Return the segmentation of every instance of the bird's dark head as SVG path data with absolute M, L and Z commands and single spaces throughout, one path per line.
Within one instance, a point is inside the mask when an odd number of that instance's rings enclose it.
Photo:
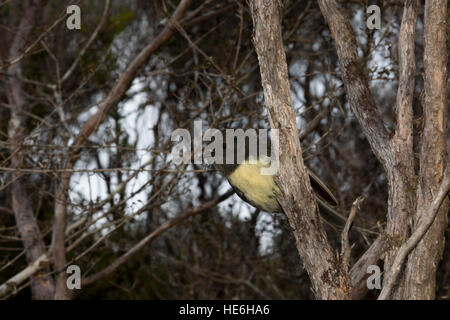
M 251 160 L 255 164 L 261 158 L 265 158 L 267 160 L 271 155 L 271 150 L 270 139 L 267 139 L 266 143 L 262 146 L 259 142 L 259 135 L 253 132 L 246 132 L 244 137 L 230 136 L 226 136 L 225 131 L 223 131 L 222 156 L 222 161 L 214 163 L 215 168 L 223 174 L 223 175 L 228 176 L 241 164 Z

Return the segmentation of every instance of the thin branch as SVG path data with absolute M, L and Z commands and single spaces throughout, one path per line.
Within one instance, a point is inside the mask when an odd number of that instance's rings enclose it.
M 365 199 L 362 197 L 358 197 L 352 204 L 351 210 L 341 235 L 341 264 L 348 273 L 349 261 L 350 261 L 351 249 L 349 242 L 349 238 L 348 236 L 354 219 L 359 208 L 361 203 Z
M 175 30 L 174 26 L 181 18 L 190 5 L 192 0 L 183 0 L 178 6 L 169 22 L 159 35 L 145 47 L 131 63 L 124 72 L 114 87 L 109 93 L 103 102 L 100 108 L 85 124 L 81 129 L 73 144 L 74 148 L 68 158 L 63 168 L 72 169 L 79 156 L 79 151 L 84 143 L 106 118 L 113 107 L 117 105 L 132 83 L 137 74 L 153 53 L 161 47 L 173 34 Z M 66 264 L 65 260 L 64 235 L 66 224 L 66 205 L 70 181 L 72 172 L 65 172 L 62 176 L 61 182 L 58 186 L 55 196 L 54 223 L 52 242 L 55 269 L 60 271 L 57 277 L 57 284 L 56 297 L 63 299 L 67 297 L 65 278 L 66 274 L 62 270 Z
M 35 274 L 51 261 L 50 254 L 51 253 L 47 252 L 42 255 L 29 265 L 23 270 L 8 280 L 0 286 L 0 297 L 5 296 L 9 291 L 14 291 L 17 286 Z
M 232 70 L 236 70 L 238 60 L 241 47 L 241 43 L 243 30 L 244 25 L 243 18 L 243 7 L 242 5 L 238 3 L 239 7 L 239 12 L 240 24 L 238 40 L 236 47 L 236 51 L 233 64 Z
M 37 39 L 24 50 L 23 53 L 13 58 L 6 62 L 6 64 L 0 66 L 0 70 L 3 69 L 7 68 L 17 63 L 23 59 L 37 44 L 39 44 L 44 37 L 49 34 L 51 30 L 52 30 L 61 22 L 66 18 L 67 14 L 65 11 L 64 12 L 49 28 L 39 35 Z
M 87 50 L 93 42 L 97 36 L 100 30 L 103 26 L 106 20 L 107 15 L 110 7 L 110 0 L 106 0 L 105 3 L 104 10 L 100 21 L 96 28 L 89 39 L 85 45 L 81 50 L 73 63 L 66 72 L 61 79 L 61 83 L 68 79 Z
M 231 190 L 218 198 L 208 202 L 197 208 L 177 218 L 171 219 L 155 230 L 130 249 L 127 253 L 120 257 L 105 269 L 87 278 L 82 281 L 82 287 L 86 286 L 108 275 L 119 267 L 131 258 L 131 256 L 137 252 L 157 237 L 170 229 L 186 220 L 186 219 L 195 215 L 203 213 L 212 208 L 232 195 L 235 191 Z M 34 262 L 5 282 L 0 287 L 0 297 L 2 297 L 14 290 L 23 282 L 37 273 L 45 266 L 52 263 L 52 257 L 50 249 L 49 251 L 42 255 Z M 77 221 L 66 229 L 66 235 L 80 224 Z
M 321 120 L 326 117 L 330 114 L 332 108 L 330 106 L 326 107 L 322 110 L 310 121 L 308 123 L 299 136 L 300 141 L 301 141 L 317 128 L 320 124 Z
M 49 169 L 41 168 L 43 169 L 31 168 L 18 168 L 4 167 L 0 167 L 0 172 L 14 172 L 28 174 L 37 174 L 60 173 L 93 173 L 116 172 L 155 172 L 176 173 L 180 172 L 191 173 L 210 172 L 216 170 L 208 169 L 182 169 L 184 170 L 176 169 L 162 169 L 126 168 L 106 168 L 98 169 L 100 168 L 86 169 Z
M 212 208 L 232 195 L 235 191 L 231 190 L 214 200 L 210 201 L 206 203 L 200 207 L 189 212 L 179 217 L 172 219 L 168 221 L 158 228 L 152 232 L 129 250 L 124 254 L 103 270 L 91 276 L 82 280 L 82 287 L 86 286 L 96 281 L 109 275 L 124 263 L 130 259 L 133 255 L 158 236 L 170 229 L 172 227 L 179 224 L 185 220 L 190 217 L 204 212 Z

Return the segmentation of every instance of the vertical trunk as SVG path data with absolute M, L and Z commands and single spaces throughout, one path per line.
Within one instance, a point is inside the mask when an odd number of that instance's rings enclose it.
M 309 180 L 303 161 L 301 147 L 299 141 L 289 82 L 281 29 L 281 9 L 278 1 L 252 0 L 250 4 L 254 28 L 254 43 L 258 56 L 265 100 L 269 113 L 269 119 L 272 128 L 279 129 L 280 139 L 280 160 L 281 168 L 275 179 L 283 194 L 277 197 L 287 216 L 296 240 L 297 249 L 301 257 L 310 278 L 315 296 L 319 299 L 350 299 L 350 282 L 348 274 L 342 266 L 329 244 L 321 223 Z
M 405 1 L 398 42 L 399 70 L 399 82 L 396 100 L 397 122 L 395 135 L 390 142 L 393 160 L 387 169 L 387 175 L 389 183 L 389 199 L 386 231 L 390 238 L 391 249 L 386 253 L 384 263 L 385 275 L 390 271 L 401 244 L 405 242 L 410 234 L 410 223 L 415 208 L 414 185 L 415 172 L 414 167 L 413 142 L 413 112 L 412 108 L 414 93 L 416 65 L 414 52 L 415 46 L 415 29 L 417 20 L 418 0 Z M 401 275 L 392 293 L 392 298 L 402 299 L 405 287 L 405 278 Z M 389 276 L 384 276 L 385 283 Z
M 427 0 L 425 6 L 425 47 L 424 56 L 425 78 L 424 121 L 424 128 L 421 148 L 419 177 L 417 193 L 417 208 L 414 220 L 415 225 L 419 224 L 423 215 L 430 206 L 440 185 L 442 178 L 448 160 L 446 152 L 446 129 L 448 107 L 446 103 L 447 93 L 446 89 L 448 49 L 447 44 L 447 0 Z M 442 204 L 434 222 L 428 231 L 411 254 L 409 258 L 406 271 L 407 283 L 405 298 L 410 299 L 435 299 L 436 270 L 444 248 L 444 234 L 447 223 L 447 215 L 449 204 L 448 198 Z
M 414 38 L 418 7 L 418 1 L 405 0 L 402 21 L 399 36 L 399 68 L 400 74 L 396 105 L 397 120 L 395 134 L 391 135 L 384 128 L 370 94 L 366 77 L 358 58 L 355 38 L 344 9 L 339 2 L 331 0 L 322 0 L 318 2 L 335 40 L 343 79 L 350 105 L 358 120 L 375 154 L 383 165 L 389 182 L 389 200 L 386 232 L 388 236 L 389 250 L 385 256 L 385 285 L 393 272 L 392 264 L 398 253 L 399 247 L 407 241 L 410 234 L 419 224 L 422 216 L 429 208 L 439 187 L 447 160 L 445 139 L 446 135 L 446 115 L 448 111 L 446 104 L 446 67 L 448 56 L 446 37 L 447 1 L 426 1 L 425 18 L 425 103 L 424 107 L 425 123 L 422 144 L 418 185 L 416 190 L 416 173 L 414 169 L 413 138 L 413 121 L 412 102 L 414 94 L 415 61 L 414 50 Z M 446 219 L 448 200 L 442 206 L 434 224 L 412 254 L 391 293 L 390 298 L 401 299 L 434 298 L 436 266 L 443 248 L 444 230 L 447 224 Z
M 26 181 L 19 172 L 13 172 L 11 188 L 12 205 L 17 227 L 23 243 L 28 263 L 30 264 L 43 254 L 45 253 L 45 244 L 34 215 L 30 193 L 27 193 Z M 21 146 L 26 136 L 26 117 L 22 114 L 27 108 L 25 97 L 21 81 L 16 78 L 22 76 L 22 60 L 8 67 L 8 73 L 12 76 L 7 79 L 7 93 L 9 104 L 12 106 L 8 129 L 8 133 L 11 151 L 11 166 L 14 168 L 21 168 L 24 164 L 24 154 Z M 27 4 L 23 17 L 20 22 L 18 32 L 12 42 L 9 55 L 10 59 L 15 58 L 20 55 L 25 46 L 25 42 L 28 38 L 32 28 L 37 8 L 37 4 Z M 54 285 L 53 279 L 49 276 L 38 275 L 34 278 L 31 285 L 33 299 L 53 299 Z M 43 274 L 48 272 L 50 268 L 43 268 Z

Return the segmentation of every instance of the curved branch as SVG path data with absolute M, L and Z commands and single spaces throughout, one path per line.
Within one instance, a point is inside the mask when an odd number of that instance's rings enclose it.
M 365 68 L 361 63 L 358 55 L 356 39 L 353 29 L 343 7 L 335 0 L 319 0 L 320 9 L 327 23 L 335 41 L 342 77 L 350 106 L 353 112 L 358 120 L 365 135 L 373 151 L 381 163 L 385 164 L 390 155 L 389 144 L 389 133 L 384 124 L 378 109 L 376 106 L 368 84 L 367 72 Z

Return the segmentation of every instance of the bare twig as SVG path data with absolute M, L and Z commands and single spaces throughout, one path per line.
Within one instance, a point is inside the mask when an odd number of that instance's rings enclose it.
M 359 209 L 361 203 L 364 199 L 363 197 L 359 197 L 353 202 L 350 213 L 343 230 L 341 234 L 341 263 L 344 268 L 348 272 L 350 256 L 351 254 L 351 248 L 349 243 L 349 239 L 348 235 L 352 225 L 358 209 Z
M 46 252 L 46 253 L 42 255 L 29 265 L 23 270 L 8 280 L 0 286 L 0 297 L 3 296 L 9 292 L 14 290 L 18 285 L 35 274 L 42 269 L 43 265 L 47 265 L 50 261 L 50 252 Z
M 82 286 L 88 285 L 108 275 L 127 261 L 137 252 L 153 240 L 171 228 L 185 221 L 186 219 L 195 215 L 203 213 L 212 208 L 232 195 L 235 191 L 231 190 L 216 199 L 212 200 L 193 210 L 188 212 L 181 216 L 168 221 L 152 232 L 129 250 L 129 251 L 120 257 L 105 269 L 87 278 L 82 281 Z M 52 257 L 50 249 L 49 251 L 42 255 L 31 264 L 1 285 L 0 286 L 0 297 L 4 296 L 15 289 L 19 285 L 38 272 L 46 265 L 52 262 Z M 80 224 L 77 222 L 67 228 L 66 235 Z
M 100 21 L 96 28 L 85 45 L 81 50 L 73 63 L 65 73 L 61 79 L 61 83 L 68 79 L 87 50 L 93 42 L 97 36 L 100 30 L 103 26 L 106 20 L 107 15 L 110 7 L 110 0 L 106 0 L 105 3 L 104 10 Z
M 40 43 L 42 39 L 61 22 L 66 18 L 67 14 L 64 12 L 49 28 L 39 35 L 35 41 L 31 44 L 20 54 L 6 62 L 6 64 L 0 66 L 0 70 L 11 66 L 17 63 L 23 59 L 36 45 Z
M 215 171 L 211 169 L 182 169 L 184 170 L 176 169 L 164 169 L 158 168 L 152 169 L 136 168 L 109 168 L 77 169 L 49 169 L 41 168 L 43 169 L 33 168 L 16 168 L 0 167 L 0 171 L 7 172 L 14 172 L 26 174 L 33 174 L 38 173 L 42 174 L 49 173 L 93 173 L 116 172 L 158 172 L 175 173 L 180 172 L 191 173 L 195 173 Z
M 183 0 L 178 6 L 169 22 L 159 35 L 145 47 L 131 63 L 124 72 L 113 89 L 109 93 L 103 102 L 99 110 L 84 125 L 75 139 L 73 152 L 69 156 L 64 167 L 67 169 L 72 169 L 79 155 L 79 151 L 84 143 L 106 118 L 111 109 L 120 101 L 140 69 L 148 60 L 152 54 L 162 46 L 174 33 L 175 26 L 189 7 L 192 0 Z M 66 224 L 66 212 L 68 192 L 71 176 L 71 172 L 64 172 L 55 196 L 54 223 L 52 242 L 55 269 L 59 270 L 57 285 L 56 297 L 63 299 L 67 297 L 65 280 L 66 274 L 61 271 L 66 264 L 65 260 L 64 235 Z
M 82 286 L 86 286 L 100 279 L 105 277 L 110 274 L 114 271 L 124 263 L 129 260 L 132 256 L 155 238 L 165 232 L 172 227 L 179 224 L 188 218 L 195 215 L 202 213 L 211 208 L 215 206 L 229 197 L 235 192 L 231 190 L 218 198 L 213 200 L 206 203 L 200 207 L 185 214 L 179 217 L 172 219 L 168 221 L 158 228 L 152 232 L 115 261 L 105 269 L 89 277 L 82 280 Z
M 238 3 L 239 7 L 239 12 L 240 24 L 238 41 L 236 47 L 236 51 L 233 64 L 232 70 L 236 70 L 238 60 L 241 47 L 241 43 L 243 28 L 244 24 L 243 19 L 243 7 L 242 5 Z

